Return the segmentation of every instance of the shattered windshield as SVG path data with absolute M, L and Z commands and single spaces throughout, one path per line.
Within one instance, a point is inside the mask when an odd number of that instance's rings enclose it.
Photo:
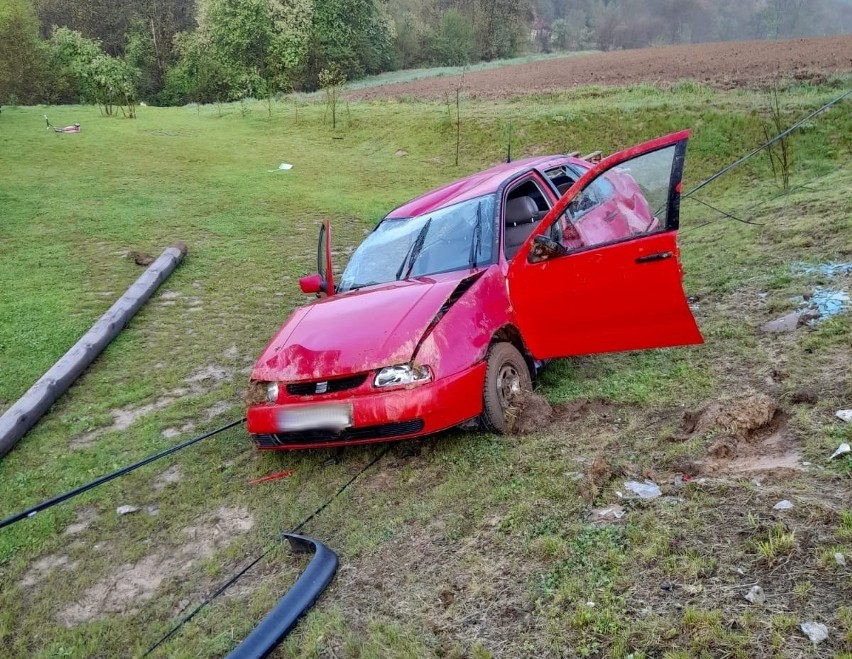
M 492 263 L 494 239 L 495 195 L 485 195 L 417 217 L 401 219 L 385 219 L 354 252 L 343 274 L 338 290 L 342 292 L 375 284 L 486 265 Z

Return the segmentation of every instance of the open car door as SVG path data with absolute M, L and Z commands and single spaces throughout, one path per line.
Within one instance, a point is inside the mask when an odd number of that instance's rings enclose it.
M 609 156 L 589 170 L 565 193 L 510 261 L 508 275 L 510 296 L 520 330 L 534 358 L 541 359 L 606 352 L 666 347 L 702 343 L 702 338 L 690 310 L 682 286 L 682 271 L 676 239 L 682 174 L 689 131 L 682 131 Z

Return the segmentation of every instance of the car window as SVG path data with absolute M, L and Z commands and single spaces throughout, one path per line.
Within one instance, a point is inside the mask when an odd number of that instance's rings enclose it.
M 560 196 L 563 194 L 574 184 L 581 174 L 579 174 L 566 165 L 561 165 L 544 172 L 558 192 Z
M 564 248 L 571 251 L 607 244 L 658 231 L 664 230 L 667 224 L 668 203 L 675 152 L 675 145 L 638 156 L 601 174 L 586 186 L 569 204 L 565 213 L 551 229 L 549 235 L 560 240 Z M 585 173 L 583 168 L 576 166 L 580 174 Z
M 492 263 L 494 258 L 495 195 L 490 194 L 453 205 L 414 218 L 385 218 L 354 252 L 341 277 L 339 292 L 376 284 L 480 266 Z

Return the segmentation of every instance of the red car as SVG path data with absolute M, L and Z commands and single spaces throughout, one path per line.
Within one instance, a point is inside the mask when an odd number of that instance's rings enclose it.
M 337 283 L 333 279 L 328 223 L 320 231 L 317 274 L 300 279 L 301 289 L 320 298 L 296 310 L 264 350 L 254 367 L 247 396 L 247 427 L 259 449 L 298 449 L 395 440 L 427 435 L 474 419 L 494 433 L 508 430 L 506 412 L 515 393 L 530 387 L 537 367 L 551 358 L 702 343 L 702 338 L 685 298 L 676 237 L 683 166 L 689 131 L 683 131 L 642 144 L 593 164 L 571 156 L 539 157 L 503 164 L 429 192 L 391 211 L 355 251 Z

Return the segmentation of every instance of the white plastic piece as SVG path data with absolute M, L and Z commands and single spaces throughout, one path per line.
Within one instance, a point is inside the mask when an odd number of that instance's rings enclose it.
M 625 488 L 637 495 L 642 499 L 651 499 L 656 498 L 662 495 L 662 492 L 657 484 L 650 480 L 646 480 L 643 484 L 637 481 L 628 481 L 624 483 Z

